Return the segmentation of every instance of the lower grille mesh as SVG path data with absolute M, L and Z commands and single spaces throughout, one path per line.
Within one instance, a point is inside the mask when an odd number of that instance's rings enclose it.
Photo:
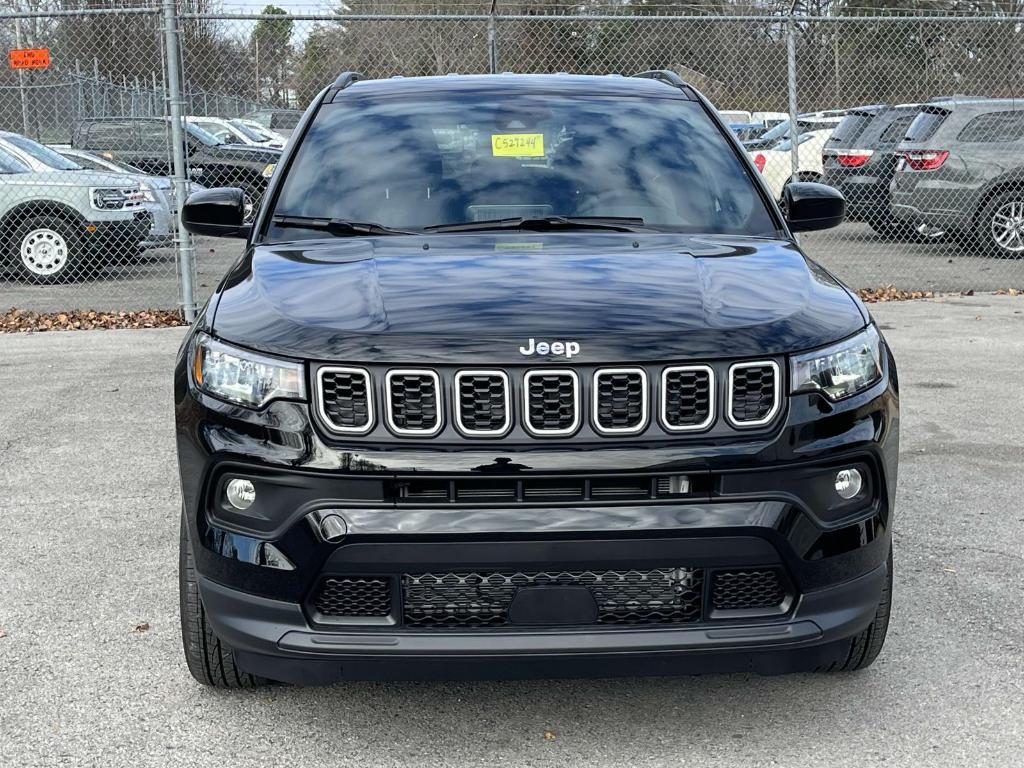
M 500 572 L 424 574 L 405 574 L 402 578 L 405 625 L 411 627 L 438 628 L 464 628 L 504 626 L 509 623 L 509 608 L 518 589 L 544 585 L 583 586 L 589 590 L 598 607 L 597 624 L 617 625 L 674 624 L 699 621 L 701 614 L 703 574 L 701 570 L 676 568 L 649 570 L 556 572 Z
M 717 610 L 767 609 L 781 605 L 786 595 L 779 571 L 775 569 L 724 571 L 715 573 L 712 579 L 712 606 Z
M 391 614 L 391 580 L 385 577 L 333 577 L 325 579 L 314 601 L 314 607 L 321 616 L 338 618 L 383 617 Z

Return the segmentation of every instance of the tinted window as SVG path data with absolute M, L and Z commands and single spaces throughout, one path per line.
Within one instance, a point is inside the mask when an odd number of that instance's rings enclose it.
M 4 174 L 23 173 L 30 172 L 30 168 L 17 158 L 0 148 L 0 174 Z
M 914 115 L 907 115 L 895 118 L 882 132 L 878 140 L 878 144 L 895 144 L 902 141 L 915 117 Z
M 273 129 L 280 128 L 289 130 L 294 129 L 297 125 L 300 117 L 300 113 L 281 112 L 270 115 L 269 127 Z
M 75 155 L 63 155 L 69 159 L 72 160 L 85 169 L 94 170 L 111 170 L 93 158 L 92 158 Z
M 167 151 L 169 144 L 167 135 L 168 127 L 163 121 L 144 121 L 139 123 L 138 127 L 139 141 L 139 150 L 152 153 L 158 152 L 163 153 Z
M 845 143 L 849 144 L 853 142 L 862 134 L 864 130 L 874 117 L 870 114 L 864 113 L 851 113 L 843 118 L 834 131 L 830 139 L 830 143 Z
M 515 93 L 507 95 L 445 94 L 413 99 L 350 98 L 324 108 L 301 146 L 285 182 L 274 214 L 337 218 L 403 228 L 514 217 L 534 218 L 554 215 L 640 217 L 649 225 L 675 231 L 760 235 L 777 233 L 776 226 L 739 157 L 698 104 L 677 99 L 538 96 Z M 280 235 L 294 238 L 295 229 Z
M 1008 111 L 983 114 L 972 119 L 962 130 L 958 138 L 965 142 L 1011 142 L 1021 140 L 1024 136 L 1024 110 L 1019 111 Z
M 74 162 L 69 160 L 53 150 L 26 137 L 19 135 L 8 135 L 3 137 L 12 145 L 41 163 L 58 170 L 80 170 L 81 166 Z
M 88 133 L 85 146 L 98 149 L 134 149 L 134 125 L 128 122 L 116 121 L 91 123 L 88 127 Z
M 931 111 L 921 111 L 915 116 L 907 130 L 905 137 L 906 141 L 917 142 L 922 142 L 927 140 L 932 137 L 948 115 L 949 113 L 943 110 L 933 110 Z

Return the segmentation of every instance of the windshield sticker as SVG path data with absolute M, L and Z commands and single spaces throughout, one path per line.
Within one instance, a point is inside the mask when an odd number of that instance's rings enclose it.
M 544 157 L 544 136 L 541 132 L 537 134 L 491 134 L 492 148 L 492 155 L 496 157 Z

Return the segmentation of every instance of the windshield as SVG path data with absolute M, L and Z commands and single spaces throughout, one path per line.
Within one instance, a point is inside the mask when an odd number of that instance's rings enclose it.
M 59 170 L 82 170 L 82 166 L 51 149 L 28 138 L 20 135 L 7 135 L 3 137 L 12 145 L 49 167 Z
M 401 229 L 514 218 L 575 217 L 627 217 L 641 219 L 642 226 L 670 231 L 775 236 L 777 227 L 740 158 L 697 103 L 673 98 L 607 98 L 584 95 L 516 95 L 444 94 L 421 99 L 351 98 L 323 109 L 301 144 L 272 216 L 315 217 L 374 223 Z M 302 230 L 271 227 L 270 238 L 294 239 Z
M 191 122 L 187 122 L 186 127 L 187 131 L 191 137 L 208 146 L 215 146 L 224 143 L 215 136 Z
M 0 149 L 0 174 L 10 174 L 31 172 L 31 170 L 24 162 L 4 150 Z
M 789 132 L 790 121 L 788 119 L 779 123 L 772 128 L 761 135 L 759 140 L 777 140 L 786 137 Z
M 247 138 L 251 141 L 260 142 L 264 141 L 265 139 L 262 135 L 240 121 L 236 120 L 230 120 L 230 125 L 239 133 Z

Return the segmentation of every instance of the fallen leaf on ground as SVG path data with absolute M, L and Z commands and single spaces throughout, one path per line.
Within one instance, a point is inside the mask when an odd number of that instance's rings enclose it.
M 916 291 L 900 289 L 891 284 L 871 289 L 858 289 L 857 293 L 864 302 L 869 303 L 875 303 L 895 301 L 901 301 L 934 298 L 935 296 L 934 291 Z
M 66 330 L 127 329 L 169 327 L 187 325 L 177 310 L 150 310 L 107 312 L 99 312 L 92 310 L 70 311 L 55 313 L 39 313 L 27 310 L 13 308 L 0 314 L 0 332 L 38 332 Z
M 556 735 L 553 731 L 549 730 L 544 730 L 543 736 L 545 740 L 552 741 L 556 739 Z

